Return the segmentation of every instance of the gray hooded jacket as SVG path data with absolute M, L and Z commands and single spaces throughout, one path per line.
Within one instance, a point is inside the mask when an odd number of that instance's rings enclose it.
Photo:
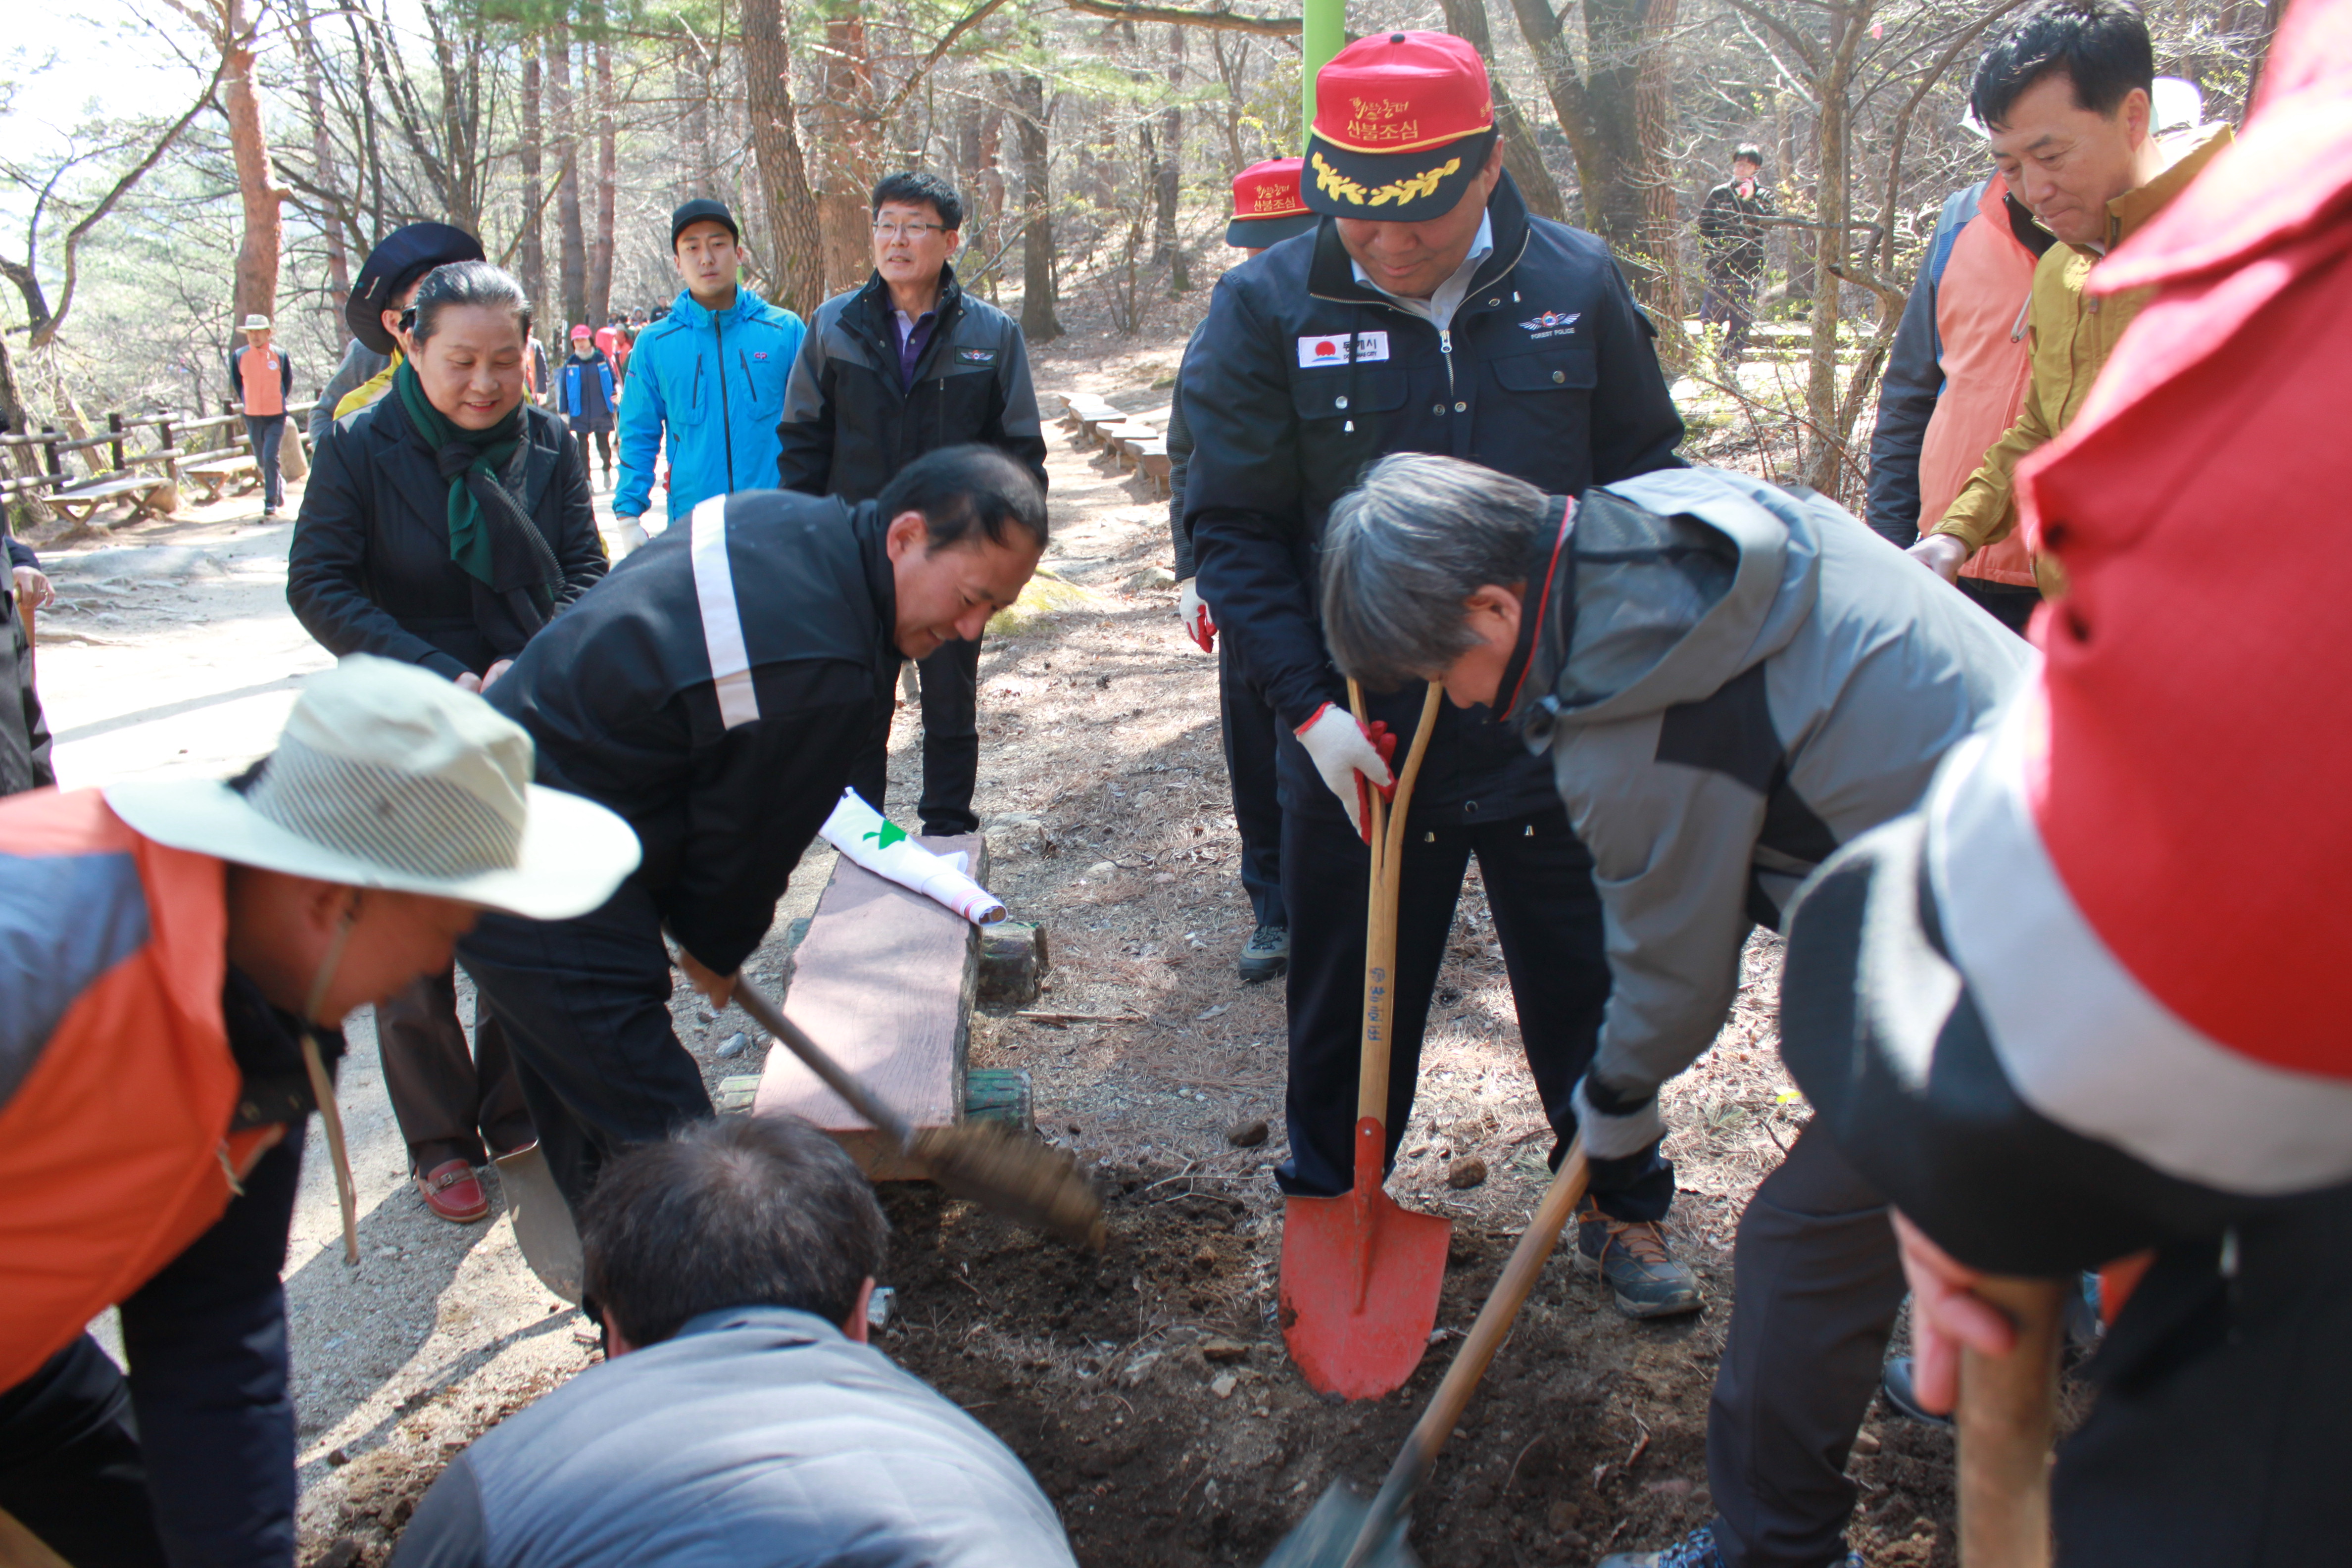
M 1993 711 L 2032 668 L 2032 648 L 1832 501 L 1722 469 L 1664 469 L 1586 492 L 1530 574 L 1530 609 L 1497 706 L 1534 752 L 1551 752 L 1558 791 L 1594 860 L 1613 982 L 1598 1051 L 1579 1104 L 1590 1152 L 1603 1158 L 1634 1152 L 1659 1134 L 1654 1092 L 1711 1044 L 1738 991 L 1740 951 L 1752 924 L 1773 926 L 1800 883 L 1838 846 L 1916 805 L 1945 751 Z
M 703 1313 L 667 1340 L 590 1369 L 484 1436 L 448 1467 L 427 1493 L 394 1552 L 396 1568 L 1067 1568 L 1074 1563 L 1052 1505 L 1003 1444 L 937 1393 L 813 1314 L 775 1307 Z

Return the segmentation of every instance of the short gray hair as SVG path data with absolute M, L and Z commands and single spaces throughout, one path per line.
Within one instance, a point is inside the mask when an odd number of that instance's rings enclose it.
M 1331 510 L 1322 543 L 1322 620 L 1327 642 L 1341 673 L 1381 689 L 1434 677 L 1474 644 L 1465 625 L 1465 602 L 1483 585 L 1508 586 L 1524 579 L 1538 537 L 1557 512 L 1541 489 L 1477 465 L 1441 456 L 1400 453 L 1382 459 Z
M 427 274 L 409 307 L 411 337 L 420 346 L 434 334 L 442 310 L 455 307 L 479 307 L 507 310 L 514 316 L 521 336 L 528 340 L 532 325 L 532 310 L 521 284 L 513 275 L 488 262 L 478 260 L 442 265 Z

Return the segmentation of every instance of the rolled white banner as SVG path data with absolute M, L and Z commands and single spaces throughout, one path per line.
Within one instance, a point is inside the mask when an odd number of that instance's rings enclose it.
M 821 837 L 853 861 L 877 875 L 926 896 L 977 923 L 988 924 L 1006 918 L 1003 903 L 964 873 L 965 856 L 942 857 L 928 850 L 850 790 L 846 790 L 820 830 Z

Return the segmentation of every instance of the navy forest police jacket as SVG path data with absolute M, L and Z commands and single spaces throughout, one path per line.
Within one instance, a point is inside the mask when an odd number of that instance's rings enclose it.
M 1328 509 L 1377 458 L 1407 450 L 1474 460 L 1559 495 L 1677 464 L 1682 429 L 1643 320 L 1604 243 L 1588 233 L 1529 215 L 1507 173 L 1488 201 L 1495 248 L 1444 332 L 1358 281 L 1331 220 L 1226 273 L 1182 371 L 1181 401 L 1195 442 L 1183 495 L 1202 591 L 1232 647 L 1293 731 L 1327 701 L 1345 702 L 1345 684 L 1325 653 L 1317 605 L 1318 543 Z M 1416 790 L 1414 819 L 1472 825 L 1558 806 L 1549 770 L 1477 709 L 1467 712 L 1444 705 Z M 1341 809 L 1291 733 L 1280 737 L 1279 783 L 1286 808 L 1337 815 Z M 1417 721 L 1422 692 L 1417 689 L 1370 698 L 1370 712 L 1407 735 Z

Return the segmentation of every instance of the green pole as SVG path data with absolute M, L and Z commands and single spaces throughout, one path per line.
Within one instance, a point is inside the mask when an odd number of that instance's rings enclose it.
M 1339 53 L 1345 45 L 1346 0 L 1304 0 L 1302 10 L 1302 57 L 1300 95 L 1302 117 L 1302 153 L 1307 130 L 1312 126 L 1316 113 L 1316 78 L 1323 65 Z

